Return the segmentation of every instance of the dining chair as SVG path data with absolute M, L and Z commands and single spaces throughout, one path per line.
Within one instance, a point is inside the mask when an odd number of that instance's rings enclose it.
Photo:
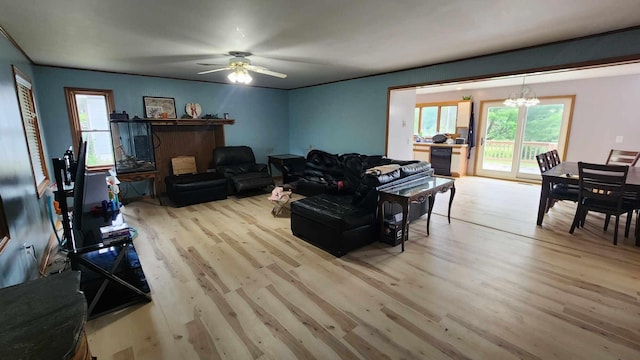
M 566 184 L 557 184 L 551 183 L 547 203 L 545 209 L 545 214 L 550 210 L 557 201 L 564 200 L 572 201 L 577 203 L 579 193 L 578 188 L 573 187 Z M 541 174 L 547 171 L 551 168 L 549 162 L 549 158 L 546 153 L 542 153 L 535 156 L 541 173 Z
M 569 233 L 573 234 L 574 230 L 584 224 L 584 220 L 587 211 L 592 212 L 597 212 L 616 217 L 613 244 L 617 246 L 617 239 L 620 215 L 634 211 L 634 204 L 625 200 L 625 184 L 629 168 L 627 165 L 607 165 L 578 162 L 579 176 L 579 193 L 578 204 L 572 225 L 570 229 Z M 627 217 L 626 233 L 630 225 L 630 217 Z
M 605 164 L 614 165 L 624 165 L 635 166 L 638 161 L 640 157 L 640 151 L 631 151 L 623 150 L 611 149 L 608 157 Z M 640 200 L 637 193 L 627 193 L 625 196 L 628 200 L 640 204 Z M 605 223 L 604 230 L 606 230 L 610 219 L 608 214 L 605 219 Z M 629 230 L 628 227 L 625 231 L 625 237 L 628 237 Z M 633 213 L 632 211 L 627 217 L 632 217 Z
M 549 166 L 549 168 L 553 168 L 553 167 L 558 164 L 555 164 L 551 154 L 550 152 L 548 152 L 544 153 L 544 154 L 547 160 L 547 162 Z
M 550 169 L 550 164 L 547 156 L 546 153 L 542 153 L 535 156 L 541 173 L 545 172 Z
M 557 149 L 554 149 L 548 152 L 549 155 L 550 153 L 551 163 L 551 167 L 553 167 L 561 163 L 561 161 Z
M 611 149 L 608 157 L 606 161 L 606 165 L 622 165 L 635 166 L 638 161 L 640 157 L 640 152 L 636 151 L 631 151 Z

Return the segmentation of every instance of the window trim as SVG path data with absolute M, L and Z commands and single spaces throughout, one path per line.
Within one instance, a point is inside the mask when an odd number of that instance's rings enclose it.
M 115 109 L 115 104 L 112 90 L 104 89 L 75 88 L 71 87 L 66 87 L 64 88 L 69 118 L 74 151 L 77 153 L 79 150 L 77 147 L 81 138 L 82 130 L 77 110 L 76 95 L 87 95 L 104 96 L 106 101 L 108 114 L 112 113 Z M 105 171 L 113 168 L 114 164 L 101 166 L 87 166 L 88 171 L 92 172 Z
M 418 130 L 422 129 L 422 112 L 424 107 L 432 107 L 437 106 L 438 108 L 437 114 L 436 129 L 436 134 L 440 133 L 440 129 L 441 111 L 443 106 L 458 106 L 459 101 L 439 101 L 441 102 L 417 103 L 416 102 L 415 108 L 419 109 L 418 124 Z
M 16 95 L 21 116 L 22 125 L 29 156 L 34 184 L 38 198 L 41 198 L 48 187 L 50 183 L 50 179 L 45 158 L 44 150 L 40 128 L 40 122 L 33 92 L 33 83 L 31 79 L 14 65 L 12 65 Z M 28 100 L 33 110 L 33 132 L 35 139 L 30 140 L 28 126 L 23 109 L 20 93 L 20 85 L 27 87 L 29 96 Z M 36 170 L 34 164 L 34 157 L 39 157 L 43 179 L 39 184 L 36 175 Z M 31 142 L 37 142 L 38 149 L 32 149 Z

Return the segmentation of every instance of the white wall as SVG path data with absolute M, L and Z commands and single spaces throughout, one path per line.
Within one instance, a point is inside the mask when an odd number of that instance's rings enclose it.
M 409 89 L 405 90 L 397 90 L 391 92 L 390 97 L 388 131 L 387 143 L 388 142 L 386 155 L 390 158 L 395 159 L 408 160 L 413 159 L 413 124 L 415 115 L 416 93 L 415 89 Z
M 640 151 L 640 74 L 623 76 L 527 85 L 538 97 L 566 95 L 576 95 L 566 161 L 582 161 L 604 163 L 611 148 Z M 480 101 L 503 99 L 513 92 L 519 92 L 521 86 L 509 87 L 455 91 L 435 94 L 417 95 L 417 102 L 428 102 L 461 100 L 463 95 L 473 95 L 476 124 L 480 115 Z M 470 159 L 468 171 L 473 174 L 475 163 L 475 147 Z M 615 142 L 617 136 L 623 136 L 622 144 Z

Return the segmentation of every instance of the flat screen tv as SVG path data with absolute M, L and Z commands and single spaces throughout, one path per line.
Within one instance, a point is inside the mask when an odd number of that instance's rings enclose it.
M 73 207 L 73 216 L 72 220 L 73 236 L 72 246 L 74 250 L 81 246 L 83 234 L 82 222 L 82 218 L 85 190 L 85 174 L 86 160 L 87 142 L 81 140 L 78 149 L 77 163 L 74 186 Z

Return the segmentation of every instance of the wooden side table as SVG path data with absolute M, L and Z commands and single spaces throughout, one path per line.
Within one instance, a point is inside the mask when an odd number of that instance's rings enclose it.
M 306 162 L 306 158 L 304 156 L 291 154 L 281 154 L 277 155 L 268 155 L 268 162 L 267 166 L 269 174 L 273 177 L 272 165 L 275 165 L 277 169 L 281 171 L 283 175 L 283 182 L 284 184 L 288 183 L 289 178 L 287 178 L 287 175 L 284 169 L 285 167 L 296 168 L 300 167 L 303 168 Z
M 428 200 L 427 224 L 426 229 L 429 236 L 429 229 L 430 219 L 436 193 L 450 191 L 450 197 L 448 211 L 448 220 L 450 224 L 450 217 L 451 207 L 455 193 L 455 184 L 453 179 L 435 176 L 431 176 L 405 183 L 398 186 L 380 190 L 378 204 L 378 215 L 380 226 L 380 235 L 383 231 L 384 221 L 384 202 L 394 202 L 400 204 L 402 208 L 402 238 L 401 243 L 403 252 L 405 239 L 408 238 L 409 208 L 411 203 L 423 203 Z
M 155 170 L 153 171 L 138 172 L 126 173 L 121 173 L 117 174 L 117 178 L 122 182 L 131 182 L 148 180 L 152 180 L 152 198 L 157 197 L 156 188 L 156 182 L 158 181 L 158 177 L 159 171 Z

